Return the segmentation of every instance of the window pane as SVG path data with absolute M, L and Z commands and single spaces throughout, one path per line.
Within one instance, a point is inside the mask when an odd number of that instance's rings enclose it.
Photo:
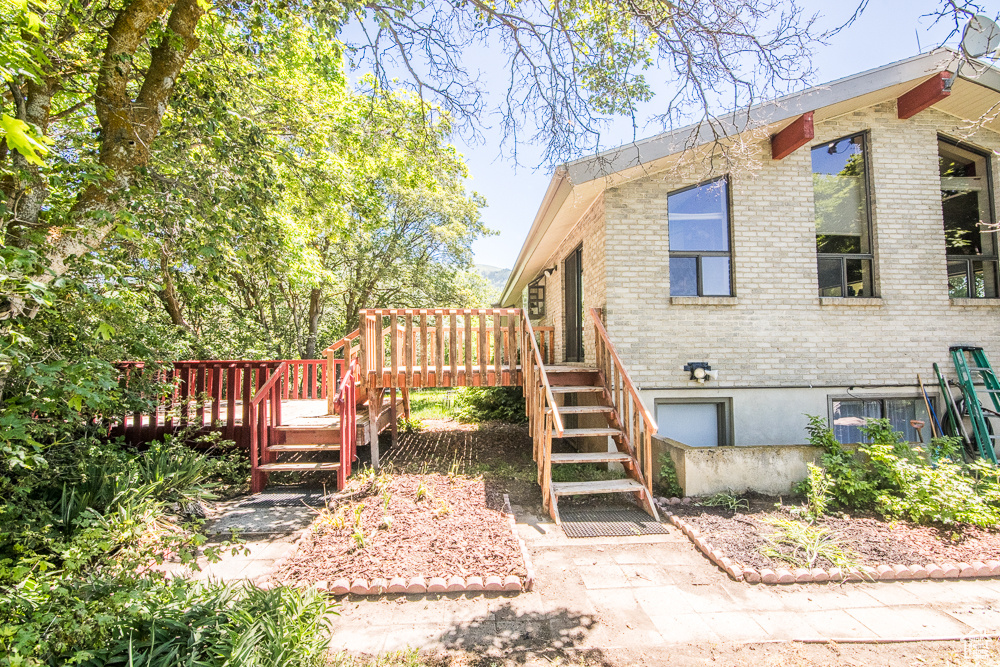
M 719 445 L 719 412 L 722 406 L 718 403 L 689 403 L 661 404 L 656 405 L 656 417 L 658 428 L 658 435 L 669 438 L 693 447 L 715 447 Z
M 725 179 L 714 181 L 668 196 L 668 225 L 670 251 L 729 251 L 729 237 L 727 185 Z
M 939 146 L 939 165 L 941 181 L 942 210 L 948 255 L 995 255 L 994 235 L 981 232 L 980 223 L 991 223 L 992 219 L 987 178 L 987 157 L 940 141 Z
M 975 295 L 980 298 L 997 298 L 997 262 L 979 261 L 973 261 L 972 264 Z
M 871 260 L 865 259 L 854 259 L 850 258 L 845 260 L 847 276 L 847 295 L 854 297 L 872 297 L 871 283 Z
M 844 296 L 842 289 L 842 277 L 841 260 L 836 258 L 818 258 L 819 295 L 823 297 L 839 297 Z
M 730 268 L 730 257 L 707 256 L 701 258 L 703 296 L 731 296 Z
M 864 140 L 862 135 L 838 140 L 812 149 L 812 162 L 817 243 L 817 249 L 821 252 L 869 252 Z
M 923 433 L 930 434 L 929 418 L 922 399 L 885 399 L 886 416 L 894 430 L 903 433 L 904 439 L 908 442 L 919 442 L 920 438 L 915 428 L 910 424 L 911 420 L 924 421 Z
M 965 298 L 969 296 L 968 275 L 967 276 L 968 264 L 966 261 L 950 261 L 946 264 L 948 268 L 949 298 Z
M 697 258 L 691 257 L 671 257 L 669 261 L 670 271 L 670 292 L 672 296 L 697 296 Z
M 867 418 L 881 418 L 881 401 L 844 400 L 833 402 L 833 426 L 835 438 L 843 444 L 859 443 L 864 441 L 860 427 L 865 425 Z

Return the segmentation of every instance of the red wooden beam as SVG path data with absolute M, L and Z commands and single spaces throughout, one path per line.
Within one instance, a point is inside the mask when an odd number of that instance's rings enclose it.
M 814 138 L 813 110 L 802 115 L 785 128 L 771 137 L 772 155 L 772 160 L 781 160 Z
M 899 97 L 897 103 L 898 119 L 907 119 L 949 96 L 951 92 L 950 82 L 952 76 L 950 72 L 945 71 L 937 74 Z

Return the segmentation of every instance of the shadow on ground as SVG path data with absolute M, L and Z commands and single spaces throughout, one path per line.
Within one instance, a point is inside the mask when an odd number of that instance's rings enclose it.
M 491 659 L 502 659 L 505 664 L 527 664 L 571 652 L 580 657 L 585 657 L 588 665 L 612 665 L 599 649 L 588 648 L 588 638 L 598 623 L 590 616 L 563 609 L 547 613 L 518 611 L 510 602 L 506 603 L 487 614 L 456 623 L 440 636 L 439 643 L 444 650 L 466 652 L 481 656 L 483 664 L 491 664 Z

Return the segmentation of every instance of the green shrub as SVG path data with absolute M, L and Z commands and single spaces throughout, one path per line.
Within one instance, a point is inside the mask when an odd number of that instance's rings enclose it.
M 846 509 L 872 509 L 890 518 L 904 518 L 918 523 L 953 524 L 969 524 L 984 527 L 1000 525 L 1000 471 L 981 460 L 966 464 L 960 461 L 961 450 L 957 438 L 935 438 L 931 443 L 931 456 L 921 447 L 904 442 L 901 434 L 894 431 L 887 419 L 869 419 L 861 429 L 869 443 L 860 445 L 857 455 L 849 453 L 834 440 L 832 432 L 821 418 L 811 416 L 808 430 L 811 442 L 824 448 L 822 459 L 824 481 L 813 473 L 800 487 L 809 498 L 819 497 L 822 486 L 827 486 L 831 503 Z
M 523 392 L 521 387 L 511 386 L 499 387 L 463 387 L 458 390 L 455 405 L 456 412 L 460 420 L 467 423 L 477 423 L 491 421 L 500 421 L 514 423 L 523 423 L 527 421 Z
M 662 453 L 659 460 L 660 465 L 659 476 L 658 489 L 661 495 L 668 497 L 684 497 L 684 489 L 680 486 L 675 464 L 669 453 Z

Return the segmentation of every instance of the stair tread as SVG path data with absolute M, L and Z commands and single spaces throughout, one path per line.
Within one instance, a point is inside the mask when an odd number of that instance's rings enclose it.
M 586 373 L 597 372 L 600 370 L 595 367 L 585 367 L 563 366 L 546 366 L 545 370 L 547 374 L 556 373 L 571 373 L 582 372 Z
M 551 386 L 550 388 L 553 393 L 566 393 L 601 392 L 605 391 L 603 386 L 584 385 L 586 386 Z
M 586 428 L 564 429 L 561 437 L 566 438 L 574 437 L 597 436 L 612 436 L 621 434 L 620 429 L 606 427 L 601 428 Z
M 590 463 L 613 462 L 626 462 L 634 460 L 629 454 L 622 452 L 573 452 L 569 453 L 554 453 L 550 456 L 552 464 L 565 463 Z
M 340 448 L 340 444 L 284 444 L 280 445 L 271 445 L 268 447 L 269 451 L 296 451 L 300 452 L 323 451 L 338 451 Z
M 575 414 L 598 413 L 609 412 L 613 411 L 613 408 L 609 406 L 594 405 L 590 406 L 559 406 L 558 410 L 560 414 Z M 551 413 L 551 407 L 547 410 Z
M 603 493 L 612 493 L 642 491 L 644 487 L 637 481 L 633 479 L 618 479 L 614 480 L 579 482 L 552 482 L 550 488 L 555 495 L 569 495 Z
M 294 463 L 272 463 L 259 465 L 258 468 L 264 471 L 297 471 L 301 470 L 306 471 L 338 470 L 340 467 L 340 463 L 328 462 L 317 463 L 309 462 L 306 463 L 300 462 Z

